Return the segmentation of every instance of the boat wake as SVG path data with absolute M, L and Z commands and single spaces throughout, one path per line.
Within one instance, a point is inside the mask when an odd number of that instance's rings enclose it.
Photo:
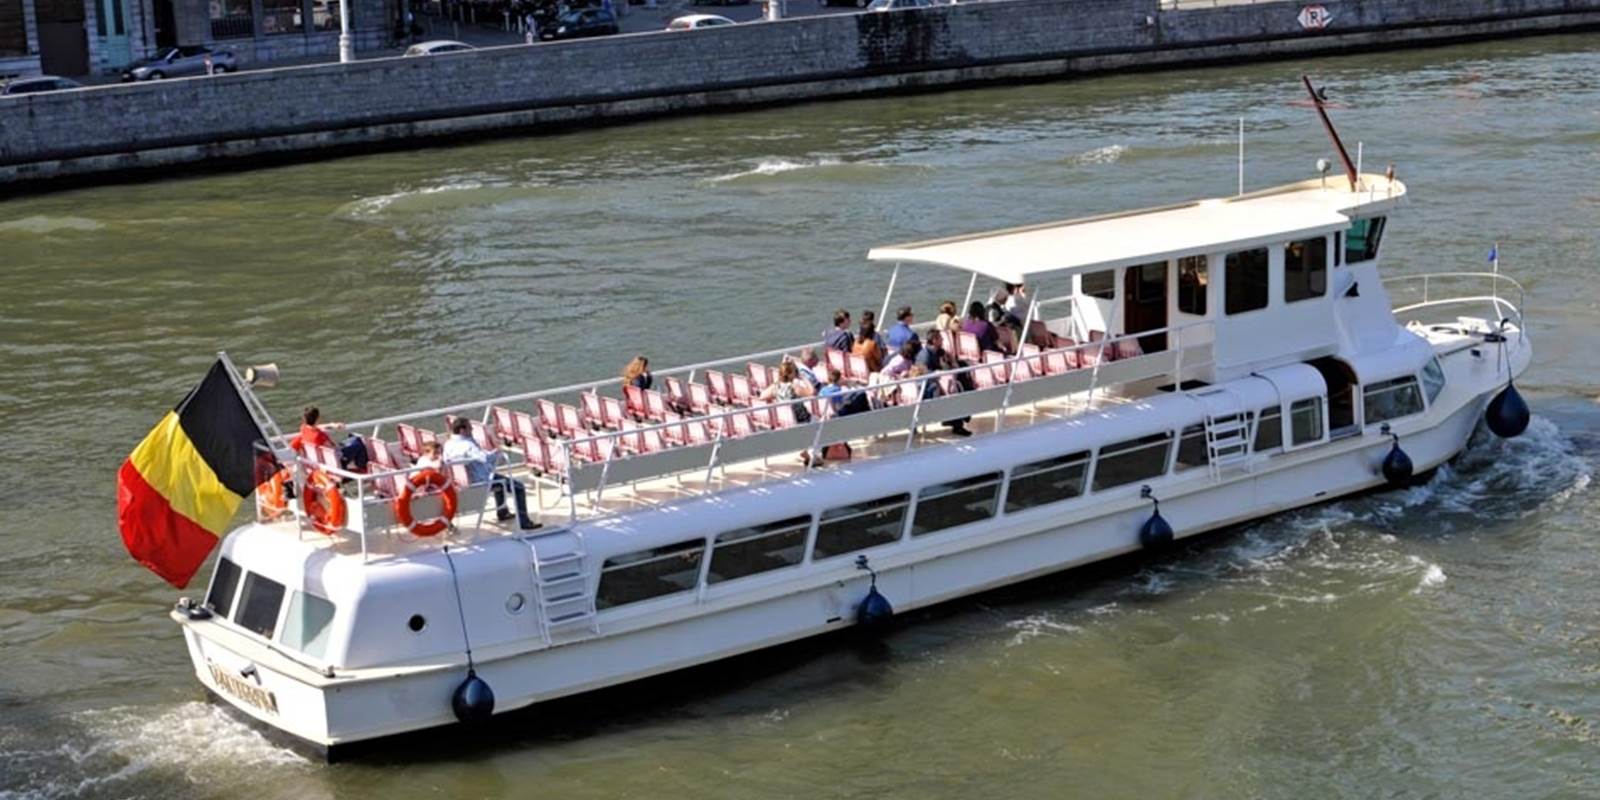
M 193 700 L 157 711 L 140 707 L 120 707 L 78 712 L 70 716 L 70 731 L 0 729 L 0 763 L 7 765 L 0 773 L 0 800 L 45 800 L 118 796 L 172 796 L 172 781 L 200 784 L 241 777 L 240 772 L 267 767 L 278 769 L 311 763 L 292 751 L 279 747 L 217 705 Z M 38 743 L 41 738 L 50 743 L 42 748 Z
M 1071 165 L 1078 166 L 1112 164 L 1122 159 L 1128 151 L 1128 147 L 1121 144 L 1112 144 L 1069 156 L 1065 161 Z
M 732 173 L 705 178 L 704 182 L 710 184 L 740 183 L 770 179 L 790 173 L 805 172 L 808 178 L 836 178 L 842 175 L 860 175 L 887 169 L 888 165 L 876 162 L 862 161 L 847 161 L 836 157 L 826 156 L 813 159 L 794 160 L 785 158 L 763 158 L 747 169 Z

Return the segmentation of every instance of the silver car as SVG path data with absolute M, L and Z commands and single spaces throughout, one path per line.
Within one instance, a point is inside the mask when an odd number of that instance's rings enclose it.
M 82 84 L 67 78 L 52 76 L 43 76 L 34 78 L 20 79 L 4 84 L 0 84 L 0 95 L 16 95 L 55 91 L 65 89 L 80 88 Z
M 155 80 L 174 77 L 207 75 L 206 60 L 209 55 L 211 62 L 211 71 L 218 74 L 236 71 L 238 66 L 234 55 L 228 51 L 214 51 L 205 46 L 192 45 L 188 46 L 162 48 L 149 58 L 136 62 L 123 71 L 121 78 L 125 82 Z

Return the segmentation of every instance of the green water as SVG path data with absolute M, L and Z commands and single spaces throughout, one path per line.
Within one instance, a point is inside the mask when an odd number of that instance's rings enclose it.
M 1600 797 L 1600 615 L 1593 462 L 1600 449 L 1600 290 L 1600 39 L 1576 35 L 1240 68 L 1185 71 L 787 108 L 57 194 L 0 203 L 0 683 L 0 798 L 581 797 Z M 1481 442 L 1426 487 L 1337 503 L 1265 521 L 1157 561 L 1067 575 L 919 615 L 875 649 L 837 640 L 575 706 L 518 732 L 331 767 L 273 746 L 204 700 L 166 609 L 178 594 L 125 557 L 114 527 L 114 471 L 136 442 L 225 348 L 243 363 L 279 361 L 285 384 L 265 396 L 283 421 L 309 400 L 337 419 L 368 416 L 612 375 L 635 352 L 667 365 L 788 344 L 822 330 L 833 307 L 877 307 L 888 275 L 862 258 L 872 245 L 1232 192 L 1237 118 L 1246 118 L 1250 187 L 1300 179 L 1330 150 L 1309 111 L 1290 105 L 1305 70 L 1350 105 L 1335 117 L 1373 172 L 1392 162 L 1412 193 L 1387 235 L 1387 273 L 1480 269 L 1497 239 L 1504 269 L 1527 286 L 1536 360 L 1524 383 L 1538 418 L 1521 440 Z M 898 294 L 923 306 L 966 291 L 962 276 L 921 271 L 902 276 Z

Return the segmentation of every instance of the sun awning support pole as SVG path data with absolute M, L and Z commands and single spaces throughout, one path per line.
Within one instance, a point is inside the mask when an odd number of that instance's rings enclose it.
M 887 314 L 891 298 L 896 285 L 901 263 L 897 261 L 891 275 L 891 279 L 878 316 L 878 327 L 881 329 L 885 327 L 887 323 Z
M 957 317 L 959 318 L 966 313 L 966 311 L 972 300 L 978 277 L 978 273 L 973 271 L 965 297 L 961 305 L 957 310 Z

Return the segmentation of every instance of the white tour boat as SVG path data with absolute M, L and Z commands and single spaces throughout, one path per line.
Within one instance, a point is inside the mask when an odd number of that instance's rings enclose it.
M 1528 411 L 1510 383 L 1531 360 L 1518 285 L 1494 271 L 1380 279 L 1377 260 L 1407 188 L 1391 175 L 1359 174 L 1346 157 L 1346 172 L 1238 196 L 872 249 L 867 258 L 904 268 L 950 268 L 972 273 L 969 296 L 988 280 L 1032 287 L 1024 329 L 1036 342 L 1012 357 L 959 342 L 966 367 L 889 381 L 848 357 L 840 365 L 871 399 L 871 410 L 841 416 L 826 402 L 762 404 L 758 391 L 799 347 L 654 372 L 662 392 L 630 390 L 614 379 L 351 423 L 371 455 L 366 469 L 342 469 L 331 451 L 296 453 L 248 388 L 243 394 L 302 498 L 280 506 L 274 493 L 259 491 L 256 519 L 226 535 L 204 602 L 181 601 L 175 611 L 201 684 L 244 714 L 328 753 L 354 743 L 484 717 L 855 625 L 1333 498 L 1414 479 L 1460 453 L 1484 417 L 1497 434 L 1517 435 Z M 480 446 L 504 456 L 500 471 L 526 486 L 537 530 L 498 520 L 486 486 L 470 486 L 463 464 L 444 464 L 443 475 L 411 466 L 424 441 L 463 416 Z M 847 441 L 852 459 L 806 464 L 795 456 Z M 938 423 L 969 417 L 970 438 Z M 1441 287 L 1470 283 L 1483 289 L 1441 297 Z M 1391 289 L 1415 300 L 1392 306 Z

